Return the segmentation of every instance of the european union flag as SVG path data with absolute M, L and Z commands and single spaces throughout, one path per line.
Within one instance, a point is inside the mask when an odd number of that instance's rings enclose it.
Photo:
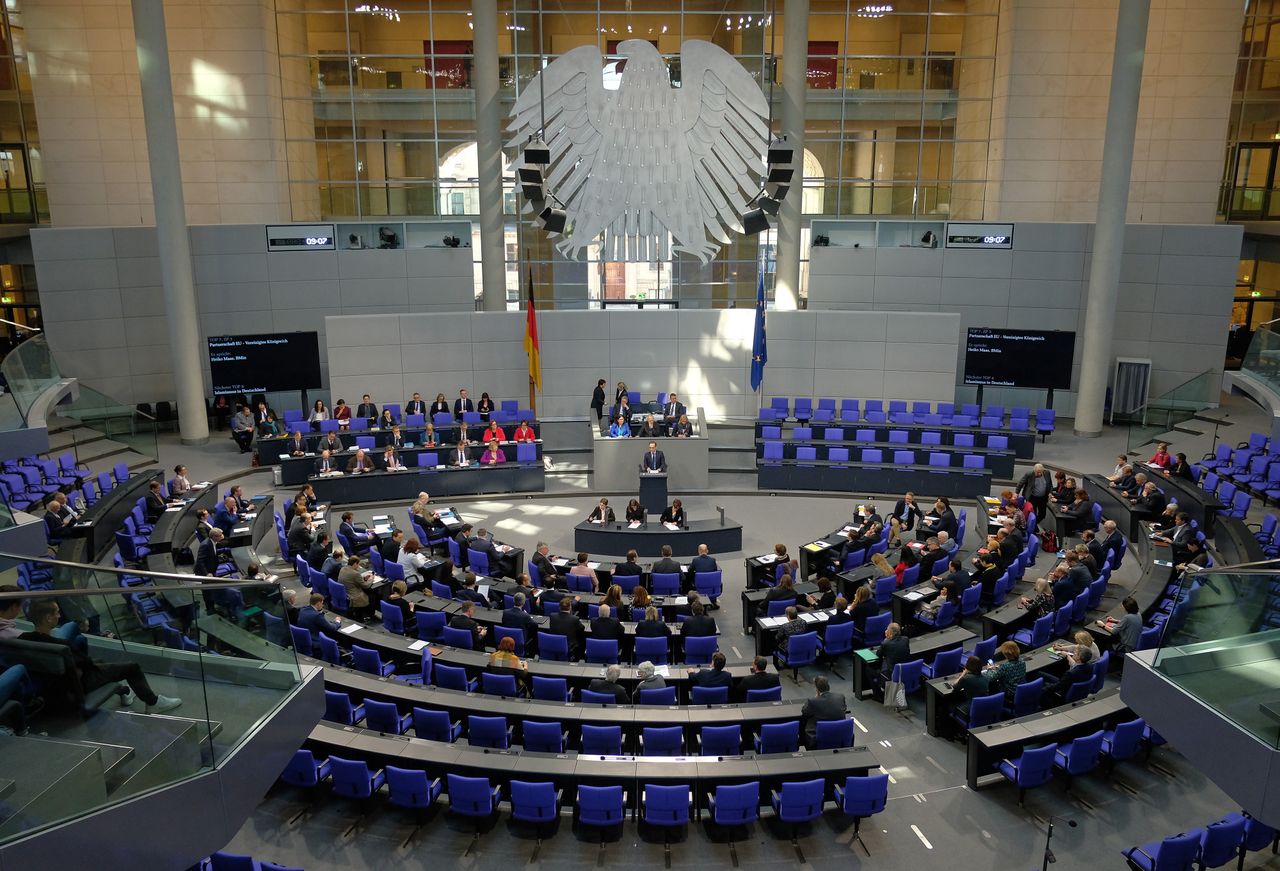
M 751 384 L 753 392 L 758 391 L 763 381 L 764 367 L 767 361 L 767 350 L 765 320 L 765 302 L 764 271 L 762 266 L 759 277 L 755 317 L 751 373 Z

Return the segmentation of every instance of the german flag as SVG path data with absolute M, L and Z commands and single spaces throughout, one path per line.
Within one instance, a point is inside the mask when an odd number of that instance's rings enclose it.
M 533 274 L 530 266 L 529 275 L 529 294 L 524 345 L 528 358 L 530 384 L 539 391 L 541 390 L 541 372 L 540 351 L 534 293 Z

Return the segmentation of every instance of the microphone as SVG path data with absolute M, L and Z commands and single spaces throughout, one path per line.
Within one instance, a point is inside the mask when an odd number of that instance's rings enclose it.
M 1069 827 L 1077 827 L 1077 820 L 1056 816 L 1051 816 L 1048 821 L 1048 826 L 1042 866 L 1042 871 L 1048 871 L 1048 865 L 1056 863 L 1056 858 L 1050 846 L 1051 840 L 1053 835 L 1054 821 L 1059 820 L 1067 823 Z

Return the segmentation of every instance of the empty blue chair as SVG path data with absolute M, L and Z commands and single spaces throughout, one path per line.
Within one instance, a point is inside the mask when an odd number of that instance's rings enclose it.
M 679 594 L 681 577 L 679 573 L 654 573 L 652 576 L 652 583 L 651 592 L 656 596 L 674 596 Z
M 662 705 L 671 706 L 677 703 L 675 686 L 668 686 L 661 688 L 642 689 L 638 693 L 638 704 L 645 705 Z
M 999 721 L 1003 712 L 1004 700 L 1004 692 L 998 692 L 985 696 L 976 697 L 970 701 L 967 713 L 962 709 L 956 709 L 951 712 L 952 719 L 967 732 Z
M 809 822 L 821 816 L 825 802 L 825 781 L 822 777 L 811 780 L 799 782 L 784 782 L 779 790 L 772 791 L 772 805 L 779 819 L 792 825 L 792 844 L 801 863 L 806 863 L 796 838 L 799 824 Z
M 783 444 L 779 441 L 768 441 L 764 443 L 763 452 L 763 459 L 766 465 L 779 465 L 783 459 Z
M 532 698 L 536 700 L 567 702 L 571 700 L 571 695 L 566 679 L 540 676 L 533 676 L 532 681 Z
M 897 588 L 897 579 L 896 575 L 887 575 L 887 576 L 876 579 L 873 594 L 876 601 L 879 606 L 884 607 L 888 606 L 892 600 L 892 594 Z
M 1008 709 L 1008 713 L 1013 717 L 1020 717 L 1040 709 L 1040 704 L 1044 689 L 1045 682 L 1043 677 L 1039 677 L 1034 680 L 1026 681 L 1016 687 L 1011 705 Z
M 490 575 L 490 569 L 487 553 L 468 548 L 467 553 L 468 567 L 476 574 L 482 576 L 486 576 Z
M 942 444 L 940 432 L 930 431 L 925 431 L 921 433 L 921 444 L 927 446 L 939 446 Z
M 816 448 L 809 446 L 799 446 L 796 451 L 797 466 L 814 467 L 817 457 L 817 452 Z
M 1019 788 L 1018 804 L 1022 807 L 1027 790 L 1044 785 L 1052 778 L 1054 759 L 1057 749 L 1056 745 L 1050 744 L 1042 747 L 1025 749 L 1016 761 L 1004 760 L 997 765 L 998 772 Z
M 442 791 L 442 778 L 429 778 L 425 771 L 418 769 L 409 769 L 386 765 L 385 776 L 388 789 L 388 800 L 391 805 L 415 811 L 424 811 L 435 803 Z M 421 818 L 418 824 L 401 844 L 402 848 L 410 844 L 421 826 Z
M 766 611 L 766 617 L 772 617 L 782 616 L 787 608 L 793 606 L 796 600 L 792 598 L 786 599 L 775 599 L 769 602 Z
M 1122 851 L 1130 867 L 1139 871 L 1191 871 L 1199 857 L 1201 837 L 1200 832 L 1192 832 L 1168 837 L 1158 842 L 1153 842 Z
M 946 677 L 960 673 L 963 650 L 958 647 L 945 651 L 941 651 L 936 654 L 932 663 L 926 663 L 921 670 L 924 678 L 930 680 L 940 677 Z
M 818 721 L 815 725 L 814 749 L 816 750 L 852 747 L 854 740 L 854 721 L 848 718 L 837 720 L 830 720 Z
M 523 748 L 528 752 L 559 753 L 564 752 L 567 735 L 559 722 L 546 723 L 524 720 L 522 724 Z
M 617 705 L 617 701 L 615 696 L 611 694 L 595 692 L 584 688 L 580 692 L 581 703 L 586 704 Z
M 756 737 L 754 743 L 757 753 L 765 754 L 780 753 L 795 753 L 798 748 L 800 722 L 796 720 L 782 723 L 762 724 L 760 732 Z
M 305 788 L 314 788 L 330 777 L 331 767 L 327 760 L 318 760 L 310 750 L 298 749 L 294 754 L 289 763 L 281 774 L 280 779 L 289 785 Z
M 812 428 L 808 426 L 798 426 L 793 429 L 791 441 L 799 443 L 806 443 L 812 440 Z
M 901 683 L 905 692 L 908 696 L 917 691 L 923 686 L 923 659 L 916 659 L 896 664 L 890 678 Z
M 1146 727 L 1145 719 L 1138 718 L 1127 722 L 1119 724 L 1113 729 L 1104 730 L 1100 749 L 1102 756 L 1107 757 L 1109 770 L 1117 763 L 1137 756 L 1142 747 L 1142 737 Z
M 774 653 L 778 668 L 788 667 L 793 669 L 793 679 L 798 680 L 798 671 L 799 667 L 815 664 L 817 656 L 818 638 L 817 632 L 812 631 L 791 635 L 785 650 L 780 649 Z
M 829 665 L 845 653 L 852 653 L 854 646 L 854 633 L 855 625 L 852 621 L 825 627 L 823 636 L 819 640 L 820 648 L 823 656 Z
M 766 441 L 772 440 L 776 441 L 782 439 L 782 430 L 780 426 L 772 425 L 761 426 L 760 434 L 762 439 Z
M 635 637 L 634 661 L 638 663 L 648 660 L 657 665 L 664 665 L 668 663 L 668 639 L 664 637 Z M 588 661 L 592 661 L 590 655 L 588 655 Z
M 559 818 L 561 793 L 553 782 L 531 782 L 512 780 L 510 784 L 510 801 L 513 819 L 534 826 L 537 833 L 537 846 L 529 862 L 536 862 L 538 853 L 542 840 L 542 827 L 546 824 L 555 822 Z
M 746 702 L 766 702 L 781 701 L 781 686 L 771 687 L 773 688 L 748 690 L 746 696 Z
M 482 692 L 507 698 L 517 698 L 520 694 L 514 674 L 502 673 L 481 672 L 480 679 Z
M 577 799 L 576 806 L 578 822 L 582 825 L 600 829 L 600 844 L 603 851 L 605 829 L 624 825 L 625 819 L 626 795 L 621 785 L 599 787 L 593 786 L 578 786 L 577 791 Z
M 806 421 L 811 419 L 813 415 L 813 407 L 811 398 L 798 397 L 795 401 L 794 414 L 797 420 Z
M 478 688 L 478 682 L 467 677 L 465 668 L 458 666 L 448 666 L 438 662 L 434 665 L 434 674 L 435 684 L 439 687 L 464 692 L 475 692 Z
M 363 705 L 353 705 L 347 693 L 325 690 L 326 711 L 324 716 L 325 720 L 349 726 L 355 726 L 365 718 L 365 709 Z
M 669 727 L 643 727 L 641 734 L 641 745 L 643 756 L 681 756 L 683 751 L 683 732 L 681 727 L 677 726 Z
M 409 727 L 412 721 L 411 714 L 400 714 L 394 702 L 385 702 L 372 699 L 366 699 L 364 705 L 366 712 L 366 728 L 388 734 L 399 735 L 404 733 Z
M 728 841 L 734 866 L 738 865 L 735 843 L 732 836 L 734 828 L 748 826 L 759 818 L 759 781 L 752 781 L 747 783 L 734 785 L 719 785 L 708 797 L 708 807 L 711 813 L 711 819 L 715 825 L 725 828 L 729 834 Z
M 736 756 L 741 755 L 741 726 L 736 724 L 724 726 L 704 726 L 699 733 L 698 740 L 700 747 L 700 756 Z
M 908 433 L 904 430 L 890 430 L 888 433 L 888 443 L 893 444 L 908 444 Z
M 875 647 L 883 642 L 887 628 L 892 619 L 892 615 L 888 612 L 867 618 L 864 624 L 864 628 L 860 635 L 860 643 L 865 647 Z
M 914 450 L 895 450 L 893 453 L 893 463 L 900 466 L 907 465 L 913 465 L 916 461 L 916 455 Z
M 449 799 L 450 812 L 477 821 L 476 838 L 479 834 L 478 823 L 493 816 L 501 799 L 501 786 L 490 786 L 488 778 L 476 777 L 466 777 L 450 773 L 447 777 L 447 788 Z
M 690 791 L 688 785 L 666 785 L 644 784 L 641 801 L 641 817 L 647 824 L 662 827 L 664 834 L 664 848 L 668 868 L 670 865 L 670 843 L 669 834 L 671 829 L 685 826 L 688 822 L 690 809 Z
M 855 399 L 844 399 L 840 400 L 839 413 L 840 420 L 844 422 L 856 422 L 859 418 L 860 414 L 859 407 L 859 401 Z
M 486 747 L 494 749 L 507 749 L 510 743 L 511 729 L 508 725 L 505 716 L 489 716 L 469 715 L 467 719 L 468 742 L 474 747 Z
M 447 614 L 443 611 L 417 610 L 415 616 L 419 640 L 438 641 L 442 639 L 447 620 Z
M 321 635 L 312 640 L 318 641 L 320 648 L 320 658 L 331 665 L 338 666 L 343 665 L 343 655 L 334 639 L 326 635 Z
M 471 630 L 446 626 L 442 632 L 442 640 L 445 645 L 461 649 L 469 650 L 473 649 L 474 636 Z
M 353 663 L 358 670 L 380 677 L 391 675 L 395 670 L 395 663 L 383 663 L 378 652 L 372 649 L 353 644 L 351 648 L 353 659 Z
M 372 771 L 364 760 L 349 760 L 330 755 L 329 761 L 331 768 L 333 792 L 344 797 L 367 801 L 385 784 L 385 774 L 382 770 Z M 356 819 L 344 833 L 344 837 L 359 825 L 360 820 Z
M 1246 822 L 1244 817 L 1234 817 L 1213 822 L 1198 832 L 1200 836 L 1199 869 L 1222 867 L 1233 860 L 1239 859 L 1239 865 L 1243 865 L 1243 859 L 1246 851 L 1244 846 Z
M 568 644 L 567 636 L 547 632 L 538 631 L 538 652 L 541 659 L 554 661 L 569 661 Z
M 713 602 L 721 596 L 723 591 L 722 570 L 712 572 L 697 572 L 694 576 L 694 587 L 700 595 L 711 599 Z M 623 590 L 632 589 L 624 586 Z M 616 577 L 613 582 L 619 582 Z
M 586 641 L 585 660 L 590 663 L 601 664 L 618 664 L 619 646 L 616 639 L 597 639 L 591 638 Z
M 447 711 L 425 709 L 415 706 L 412 711 L 412 720 L 415 736 L 419 738 L 446 743 L 454 743 L 461 734 L 461 726 L 460 721 L 451 721 Z
M 584 725 L 581 728 L 581 754 L 586 755 L 616 756 L 622 754 L 622 727 L 617 725 L 603 726 Z
M 1073 777 L 1093 770 L 1099 763 L 1104 731 L 1099 730 L 1091 734 L 1060 744 L 1055 751 L 1053 764 L 1056 769 L 1063 771 L 1069 787 Z
M 697 705 L 727 704 L 729 700 L 729 687 L 715 687 L 693 686 L 690 691 L 690 704 Z
M 834 786 L 834 796 L 843 813 L 854 818 L 854 837 L 869 856 L 869 851 L 860 837 L 860 824 L 862 820 L 883 811 L 887 803 L 889 778 L 888 774 L 876 774 L 861 777 L 849 776 L 843 785 L 838 784 Z
M 883 451 L 880 449 L 862 449 L 860 453 L 860 461 L 865 464 L 883 464 Z
M 1012 635 L 1012 639 L 1027 650 L 1040 647 L 1047 643 L 1053 630 L 1055 615 L 1051 613 L 1036 619 L 1032 627 L 1018 630 Z

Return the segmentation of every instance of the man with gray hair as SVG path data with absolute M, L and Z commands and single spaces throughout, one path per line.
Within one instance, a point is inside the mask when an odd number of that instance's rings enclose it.
M 522 631 L 526 652 L 536 639 L 537 631 L 537 624 L 531 615 L 525 610 L 526 594 L 518 591 L 512 597 L 513 605 L 503 611 L 502 624 L 503 628 L 516 628 Z
M 1047 503 L 1049 495 L 1052 490 L 1052 478 L 1042 463 L 1036 463 L 1031 471 L 1024 475 L 1017 487 L 1016 492 L 1025 497 L 1027 501 L 1031 503 L 1037 518 L 1042 519 L 1047 516 Z
M 655 673 L 655 665 L 647 660 L 640 663 L 637 667 L 639 682 L 633 699 L 634 703 L 639 703 L 640 693 L 644 690 L 665 688 L 666 684 L 662 676 Z
M 587 689 L 592 692 L 613 696 L 616 704 L 622 705 L 629 704 L 630 700 L 624 688 L 619 685 L 620 669 L 617 664 L 607 666 L 604 676 L 595 678 L 591 681 Z
M 612 616 L 612 608 L 606 604 L 600 604 L 598 611 L 598 616 L 591 620 L 591 638 L 601 640 L 614 640 L 621 644 L 625 634 L 622 624 L 617 618 Z
M 549 554 L 549 545 L 544 541 L 539 541 L 534 555 L 531 560 L 539 575 L 538 579 L 542 587 L 553 587 L 557 573 Z

